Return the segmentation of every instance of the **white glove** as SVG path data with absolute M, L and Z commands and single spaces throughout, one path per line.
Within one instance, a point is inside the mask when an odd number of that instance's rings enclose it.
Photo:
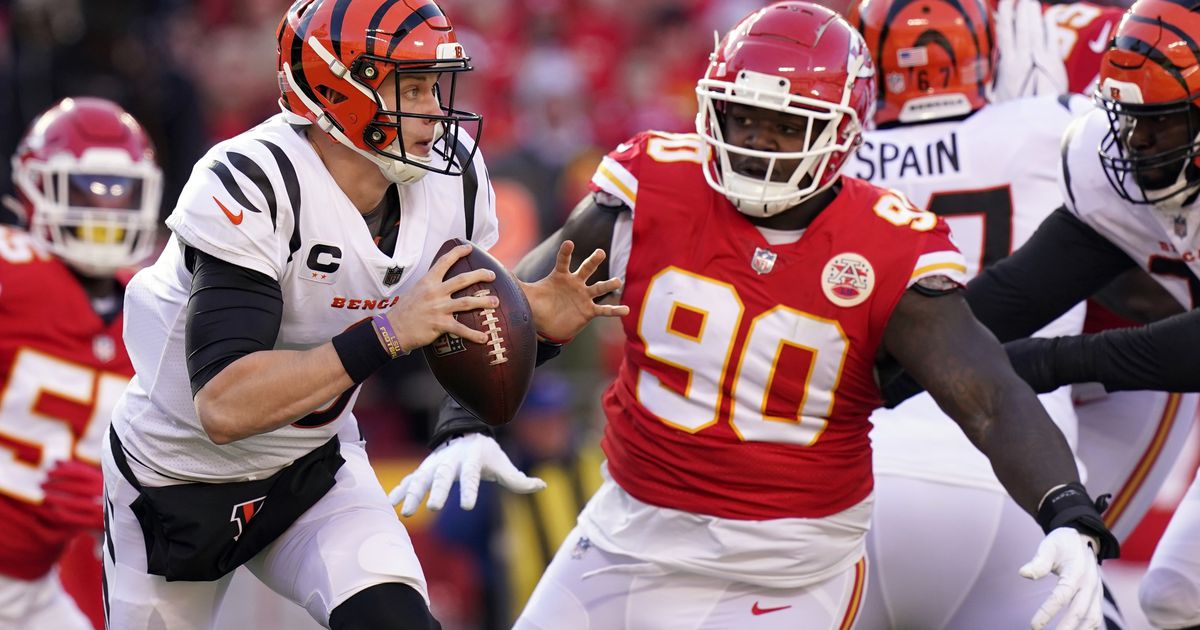
M 455 479 L 460 482 L 460 506 L 465 510 L 472 510 L 476 504 L 480 480 L 496 481 L 511 491 L 526 494 L 542 490 L 547 486 L 541 479 L 527 476 L 516 468 L 494 439 L 487 435 L 476 433 L 452 439 L 440 446 L 424 460 L 416 470 L 407 476 L 389 494 L 389 499 L 393 505 L 403 502 L 402 513 L 406 517 L 415 514 L 422 500 L 428 492 L 427 508 L 436 511 L 443 508 Z
M 1043 15 L 1041 3 L 1037 0 L 999 0 L 996 16 L 996 40 L 999 53 L 992 102 L 1001 102 L 1029 96 L 1066 94 L 1068 90 L 1068 74 L 1058 45 L 1057 24 Z
M 1058 630 L 1090 630 L 1099 628 L 1103 622 L 1102 605 L 1102 589 L 1099 564 L 1095 550 L 1097 543 L 1088 536 L 1070 527 L 1061 527 L 1051 531 L 1040 544 L 1034 558 L 1018 570 L 1021 576 L 1033 580 L 1039 579 L 1052 572 L 1058 576 L 1058 582 L 1050 596 L 1042 605 L 1032 619 L 1031 626 L 1033 630 L 1041 630 L 1066 604 L 1071 604 L 1057 626 Z

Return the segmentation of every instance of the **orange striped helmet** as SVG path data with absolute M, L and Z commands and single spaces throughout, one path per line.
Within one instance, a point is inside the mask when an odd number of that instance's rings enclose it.
M 863 35 L 874 57 L 880 75 L 875 122 L 881 126 L 902 123 L 912 123 L 966 115 L 986 104 L 997 57 L 992 19 L 984 0 L 862 0 L 851 8 L 849 20 Z
M 473 69 L 447 18 L 432 0 L 298 0 L 293 3 L 277 28 L 278 54 L 282 109 L 303 117 L 342 144 L 373 160 L 390 180 L 401 184 L 412 183 L 429 171 L 460 176 L 473 157 L 475 143 L 459 144 L 460 125 L 473 122 L 476 142 L 483 123 L 479 115 L 454 109 L 456 75 Z M 404 73 L 438 73 L 439 81 L 435 88 L 441 112 L 436 114 L 400 111 L 400 75 Z M 405 151 L 400 122 L 407 117 L 436 121 L 435 140 L 430 155 L 421 156 Z M 395 74 L 396 110 L 387 110 L 380 88 Z
M 1111 185 L 1122 198 L 1134 203 L 1178 206 L 1187 201 L 1200 186 L 1200 16 L 1200 0 L 1139 0 L 1123 17 L 1102 60 L 1096 100 L 1109 116 L 1110 129 L 1100 146 L 1100 160 Z

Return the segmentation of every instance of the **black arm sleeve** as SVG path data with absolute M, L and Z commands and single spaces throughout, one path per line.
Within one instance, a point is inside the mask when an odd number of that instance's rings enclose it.
M 986 269 L 967 285 L 966 297 L 975 317 L 1003 342 L 1030 335 L 1106 285 L 1115 277 L 1135 265 L 1130 257 L 1062 206 L 1046 218 L 1030 239 L 1009 257 Z
M 455 437 L 473 433 L 482 433 L 494 437 L 494 432 L 491 427 L 465 409 L 450 397 L 446 396 L 439 407 L 434 426 L 429 439 L 429 448 L 432 450 Z
M 1194 310 L 1143 327 L 1109 330 L 1096 334 L 1053 339 L 1053 372 L 1059 384 L 1098 381 L 1109 391 L 1132 390 L 1152 390 L 1182 392 L 1200 392 L 1200 311 Z
M 184 255 L 188 267 L 192 272 L 192 284 L 188 306 L 185 338 L 186 358 L 193 396 L 210 380 L 230 363 L 249 353 L 274 348 L 282 318 L 283 300 L 279 284 L 264 274 L 226 262 L 195 249 L 187 248 Z

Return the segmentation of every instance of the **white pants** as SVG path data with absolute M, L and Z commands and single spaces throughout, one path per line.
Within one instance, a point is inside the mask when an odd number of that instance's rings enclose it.
M 1018 569 L 1032 558 L 1044 535 L 1034 520 L 1002 492 L 887 474 L 876 474 L 874 523 L 867 536 L 871 586 L 864 600 L 858 628 L 862 630 L 1006 630 L 1028 627 L 1035 613 L 1054 588 L 1057 578 L 1053 574 L 1034 582 L 1018 576 Z M 1105 602 L 1105 617 L 1114 621 L 1108 628 L 1121 627 L 1114 606 Z
M 303 607 L 320 625 L 327 626 L 331 611 L 357 592 L 379 583 L 400 582 L 412 586 L 429 601 L 424 577 L 408 536 L 374 474 L 361 443 L 342 443 L 340 451 L 346 462 L 337 473 L 335 486 L 276 540 L 244 565 L 251 573 L 272 590 Z M 109 628 L 124 630 L 189 630 L 211 628 L 233 573 L 213 582 L 166 581 L 163 577 L 147 573 L 143 532 L 129 507 L 138 494 L 116 468 L 106 439 L 102 459 L 106 495 L 111 510 L 104 554 Z
M 0 575 L 0 630 L 92 630 L 92 625 L 63 588 L 59 580 L 57 571 L 50 571 L 44 577 L 28 581 Z
M 695 630 L 699 629 L 848 630 L 853 626 L 866 584 L 865 560 L 861 560 L 846 571 L 826 581 L 800 589 L 771 589 L 721 578 L 668 569 L 628 556 L 606 552 L 590 544 L 577 528 L 568 535 L 533 592 L 513 630 Z
M 1075 387 L 1079 433 L 1077 454 L 1088 470 L 1087 489 L 1092 497 L 1111 492 L 1112 500 L 1104 519 L 1118 540 L 1125 540 L 1149 510 L 1162 484 L 1187 441 L 1187 435 L 1196 418 L 1198 396 L 1194 394 L 1170 394 L 1155 392 L 1119 392 L 1107 394 L 1090 384 Z
M 1172 629 L 1200 625 L 1200 476 L 1192 483 L 1159 542 L 1141 584 L 1139 595 L 1140 604 L 1149 621 L 1157 627 Z

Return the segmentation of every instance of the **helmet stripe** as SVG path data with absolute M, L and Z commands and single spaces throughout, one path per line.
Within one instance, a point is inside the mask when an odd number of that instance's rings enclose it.
M 369 54 L 375 54 L 375 44 L 376 38 L 371 35 L 377 31 L 380 23 L 386 14 L 400 0 L 384 0 L 370 19 L 366 32 L 367 37 L 368 51 Z
M 1140 39 L 1125 35 L 1117 37 L 1114 41 L 1113 49 L 1132 52 L 1143 56 L 1159 66 L 1179 83 L 1185 94 L 1190 94 L 1191 92 L 1182 74 L 1182 69 L 1172 61 L 1161 51 L 1155 48 L 1150 44 Z M 1124 66 L 1112 60 L 1112 65 L 1120 69 L 1134 70 L 1141 66 Z
M 1200 63 L 1200 48 L 1192 38 L 1178 27 L 1171 23 L 1162 21 L 1162 19 L 1153 19 L 1134 14 L 1129 14 L 1128 18 L 1131 22 L 1144 23 L 1142 24 L 1156 25 L 1169 31 L 1186 43 L 1194 58 Z
M 341 35 L 345 14 L 350 4 L 351 0 L 337 0 L 331 14 L 330 33 L 330 39 L 332 43 L 335 57 L 341 58 Z
M 418 8 L 403 21 L 395 33 L 389 45 L 387 53 L 390 58 L 394 49 L 405 36 L 422 22 L 426 21 L 434 17 L 445 17 L 437 6 L 431 3 Z
M 290 67 L 294 82 L 309 100 L 316 101 L 316 95 L 306 79 L 302 61 L 303 44 L 311 20 L 325 0 L 316 0 L 313 4 L 309 6 L 295 31 L 295 36 L 291 44 L 291 49 L 287 62 Z
M 1194 11 L 1200 8 L 1200 0 L 1160 0 L 1162 1 L 1179 6 L 1190 11 Z

